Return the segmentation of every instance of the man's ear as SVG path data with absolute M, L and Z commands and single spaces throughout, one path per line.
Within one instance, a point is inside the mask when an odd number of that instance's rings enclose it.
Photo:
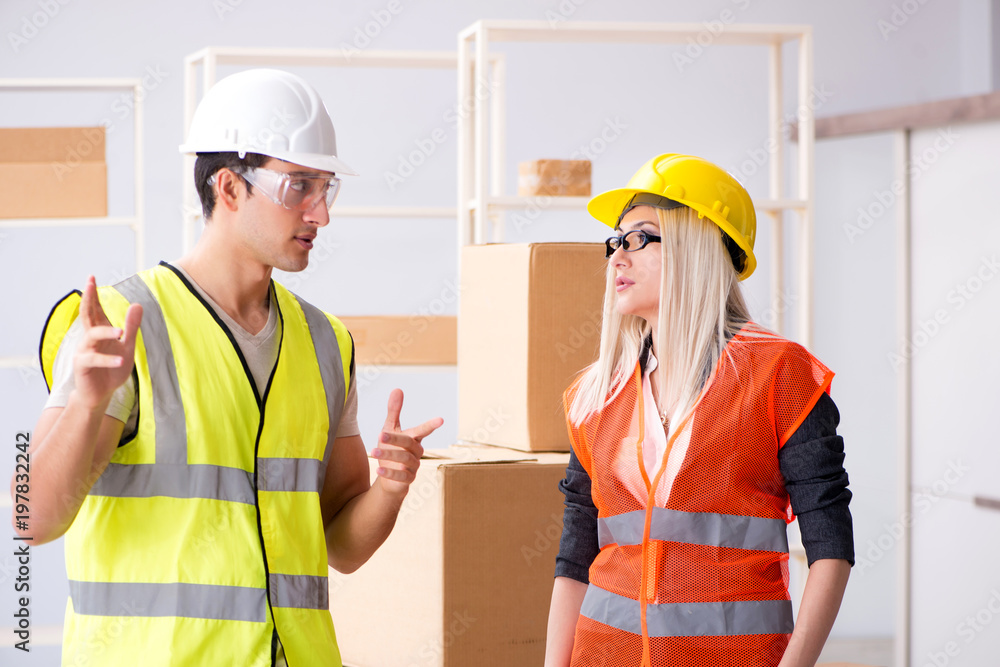
M 215 176 L 216 181 L 214 186 L 217 206 L 222 205 L 228 210 L 234 212 L 238 210 L 241 196 L 245 196 L 246 191 L 243 179 L 228 168 L 223 168 L 218 171 Z

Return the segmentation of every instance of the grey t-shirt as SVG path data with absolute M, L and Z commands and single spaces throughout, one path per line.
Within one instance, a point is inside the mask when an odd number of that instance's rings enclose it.
M 251 334 L 234 321 L 185 271 L 174 265 L 211 307 L 232 333 L 246 361 L 259 393 L 263 395 L 269 377 L 277 359 L 279 344 L 277 309 L 272 295 L 267 322 L 258 334 Z M 44 408 L 65 407 L 75 386 L 73 367 L 73 355 L 83 336 L 83 327 L 78 317 L 70 327 L 57 354 L 53 369 L 53 387 Z M 130 377 L 128 381 L 115 391 L 105 414 L 125 423 L 123 434 L 127 437 L 135 432 L 138 414 L 134 377 Z M 345 408 L 335 437 L 355 436 L 360 434 L 357 422 L 357 395 L 355 377 L 351 375 Z

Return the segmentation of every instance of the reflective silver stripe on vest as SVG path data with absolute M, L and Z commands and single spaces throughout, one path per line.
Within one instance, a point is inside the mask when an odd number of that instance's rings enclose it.
M 329 593 L 328 580 L 326 576 L 292 575 L 270 573 L 269 577 L 270 587 L 270 598 L 272 606 L 279 607 L 307 609 L 329 609 Z
M 137 274 L 113 286 L 128 302 L 140 304 L 143 308 L 141 331 L 147 358 L 149 375 L 157 381 L 151 384 L 156 433 L 156 463 L 187 464 L 187 446 L 186 423 L 174 358 L 162 310 L 148 286 Z
M 322 462 L 315 459 L 275 458 L 258 458 L 258 488 L 262 491 L 292 491 L 321 493 L 320 483 Z
M 648 604 L 646 608 L 647 628 L 650 637 L 720 636 L 791 633 L 794 626 L 791 601 L 787 600 L 770 600 L 766 601 L 728 601 L 720 602 Z M 591 584 L 588 588 L 581 609 L 581 615 L 598 622 L 637 635 L 642 633 L 640 602 L 618 595 Z
M 177 583 L 128 583 L 88 582 L 69 580 L 69 586 L 73 609 L 76 614 L 104 616 L 159 617 L 177 617 L 245 621 L 264 623 L 267 617 L 266 592 L 263 588 Z
M 174 358 L 162 310 L 146 283 L 137 274 L 114 287 L 130 302 L 142 304 L 144 313 L 141 329 L 150 373 L 156 380 L 152 387 L 153 409 L 156 429 L 156 464 L 109 464 L 89 493 L 95 496 L 150 498 L 159 497 L 216 499 L 249 504 L 255 503 L 252 473 L 241 469 L 203 464 L 187 465 L 187 442 L 185 418 Z M 299 299 L 316 350 L 331 422 L 323 462 L 313 459 L 271 458 L 258 460 L 259 489 L 269 491 L 321 492 L 328 460 L 346 396 L 340 351 L 332 326 L 324 313 Z
M 300 305 L 309 328 L 318 362 L 328 408 L 330 425 L 319 480 L 319 489 L 322 487 L 333 444 L 346 399 L 346 391 L 341 352 L 332 324 L 322 311 L 293 294 Z
M 216 499 L 254 505 L 255 500 L 251 473 L 240 469 L 204 464 L 181 465 L 173 464 L 124 464 L 110 463 L 93 487 L 90 494 L 100 496 L 145 498 L 158 497 Z
M 786 525 L 782 519 L 778 519 L 699 512 L 687 512 L 657 507 L 651 512 L 650 539 L 720 547 L 788 553 Z M 615 543 L 622 546 L 642 544 L 645 512 L 640 510 L 597 519 L 600 547 Z

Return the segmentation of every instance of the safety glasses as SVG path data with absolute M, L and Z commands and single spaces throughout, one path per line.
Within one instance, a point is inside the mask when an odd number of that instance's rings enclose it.
M 634 252 L 645 247 L 650 243 L 661 242 L 661 237 L 639 230 L 633 230 L 622 235 L 609 237 L 605 242 L 606 246 L 606 258 L 610 258 L 616 250 L 620 247 L 626 252 Z
M 340 189 L 341 182 L 340 178 L 305 174 L 291 174 L 263 168 L 255 168 L 241 174 L 242 178 L 258 189 L 273 202 L 289 210 L 310 211 L 324 198 L 328 209 L 334 204 Z M 214 185 L 215 174 L 208 181 L 209 185 Z

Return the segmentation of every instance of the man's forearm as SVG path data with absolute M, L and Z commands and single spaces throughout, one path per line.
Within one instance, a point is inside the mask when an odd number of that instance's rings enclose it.
M 332 519 L 325 530 L 329 564 L 340 572 L 347 573 L 353 572 L 366 562 L 388 537 L 394 526 L 404 498 L 386 493 L 379 477 L 369 489 L 350 500 Z
M 809 571 L 794 631 L 779 667 L 813 667 L 817 661 L 838 613 L 850 573 L 850 565 L 847 560 L 831 559 L 822 559 L 814 562 Z
M 71 525 L 96 478 L 95 469 L 95 453 L 105 419 L 104 410 L 99 406 L 85 405 L 74 392 L 65 407 L 55 414 L 43 415 L 35 432 L 35 440 L 31 455 L 31 516 L 26 530 L 17 530 L 18 534 L 32 537 L 35 545 L 51 541 L 61 536 Z

